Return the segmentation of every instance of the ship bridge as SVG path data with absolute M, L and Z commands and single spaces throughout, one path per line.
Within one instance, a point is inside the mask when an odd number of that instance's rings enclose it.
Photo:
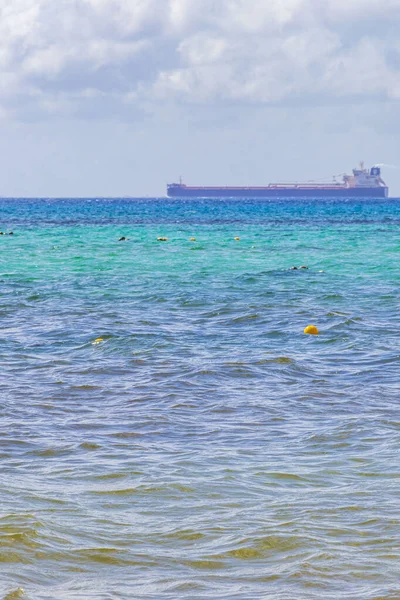
M 348 188 L 363 188 L 386 187 L 385 183 L 381 177 L 381 170 L 379 166 L 374 166 L 369 170 L 364 167 L 364 163 L 363 160 L 360 164 L 359 168 L 353 169 L 353 176 L 344 175 L 343 179 L 345 184 Z

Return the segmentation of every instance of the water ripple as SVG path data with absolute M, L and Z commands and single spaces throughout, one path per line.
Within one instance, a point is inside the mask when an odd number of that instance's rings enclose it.
M 399 325 L 398 227 L 400 212 L 399 201 L 239 202 L 140 200 L 0 200 L 3 229 L 15 229 L 15 236 L 0 239 L 1 390 L 0 405 L 1 435 L 0 598 L 42 600 L 175 598 L 235 600 L 272 598 L 376 600 L 399 597 L 398 577 L 400 520 L 398 515 L 400 424 L 398 409 Z M 303 335 L 305 325 L 318 324 L 320 336 Z M 168 243 L 158 244 L 158 236 L 168 237 Z M 308 270 L 290 270 L 305 264 Z M 118 244 L 121 235 L 130 239 Z

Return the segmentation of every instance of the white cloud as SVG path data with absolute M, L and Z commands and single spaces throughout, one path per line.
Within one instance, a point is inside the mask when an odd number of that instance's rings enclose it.
M 210 104 L 221 103 L 283 103 L 297 101 L 308 103 L 354 99 L 367 100 L 379 98 L 398 99 L 400 95 L 400 51 L 396 32 L 400 24 L 400 0 L 387 0 L 382 8 L 380 0 L 58 0 L 0 0 L 0 105 L 2 114 L 14 114 L 20 118 L 86 111 L 92 106 L 94 115 L 101 116 L 111 110 L 118 113 L 118 106 L 145 107 L 161 101 Z

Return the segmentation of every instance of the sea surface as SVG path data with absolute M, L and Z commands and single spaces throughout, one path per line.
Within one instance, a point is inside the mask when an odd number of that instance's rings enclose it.
M 400 201 L 294 201 L 123 199 L 0 199 L 0 229 L 15 235 L 0 235 L 0 600 L 140 600 L 144 599 L 287 600 L 396 600 L 400 593 Z M 309 323 L 319 327 L 318 337 L 302 333 Z

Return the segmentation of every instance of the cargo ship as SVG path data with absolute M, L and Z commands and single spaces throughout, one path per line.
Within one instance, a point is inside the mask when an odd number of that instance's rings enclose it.
M 370 169 L 366 169 L 361 161 L 359 168 L 353 169 L 352 175 L 342 174 L 342 181 L 337 181 L 334 177 L 331 183 L 304 182 L 284 183 L 271 183 L 266 186 L 257 187 L 249 186 L 236 187 L 228 186 L 188 186 L 181 182 L 177 183 L 167 184 L 167 197 L 184 198 L 190 197 L 195 198 L 304 198 L 308 199 L 319 198 L 388 198 L 388 187 L 382 179 L 380 165 L 375 165 Z

